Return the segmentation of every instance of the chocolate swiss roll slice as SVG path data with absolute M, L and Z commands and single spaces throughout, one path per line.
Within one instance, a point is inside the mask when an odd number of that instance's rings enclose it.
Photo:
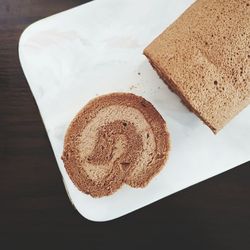
M 65 137 L 64 146 L 64 150 L 62 158 L 66 169 L 71 179 L 79 190 L 94 197 L 100 197 L 112 194 L 125 183 L 133 187 L 144 187 L 162 168 L 168 156 L 169 146 L 169 135 L 167 131 L 165 122 L 161 116 L 151 104 L 143 98 L 129 93 L 115 93 L 98 97 L 89 102 L 77 115 L 70 124 Z

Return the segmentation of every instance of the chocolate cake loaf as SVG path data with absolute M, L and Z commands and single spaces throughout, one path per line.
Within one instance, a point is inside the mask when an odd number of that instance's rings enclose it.
M 149 60 L 153 67 L 166 84 L 181 98 L 184 104 L 200 118 L 216 133 L 221 129 L 237 114 L 250 103 L 250 0 L 198 0 L 189 8 L 171 25 L 150 44 L 143 52 Z

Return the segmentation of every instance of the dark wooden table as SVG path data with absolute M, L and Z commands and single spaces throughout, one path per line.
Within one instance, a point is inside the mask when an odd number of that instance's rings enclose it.
M 180 192 L 133 213 L 111 222 L 101 223 L 93 223 L 81 217 L 71 204 L 68 198 L 38 110 L 20 66 L 17 52 L 18 40 L 21 33 L 28 25 L 37 20 L 85 2 L 78 0 L 0 0 L 0 249 L 16 249 L 24 244 L 28 250 L 30 245 L 35 249 L 41 247 L 49 242 L 64 246 L 78 244 L 83 249 L 130 249 L 134 247 L 151 247 L 165 244 L 167 249 L 250 249 L 250 162 L 235 169 Z

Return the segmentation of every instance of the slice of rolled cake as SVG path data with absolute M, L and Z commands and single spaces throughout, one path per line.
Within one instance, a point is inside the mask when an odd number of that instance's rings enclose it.
M 66 134 L 64 144 L 64 150 L 62 158 L 66 169 L 71 179 L 78 189 L 94 197 L 100 197 L 112 194 L 125 183 L 133 187 L 144 187 L 162 168 L 168 156 L 169 146 L 169 135 L 167 131 L 165 122 L 153 105 L 141 97 L 127 93 L 115 93 L 98 97 L 89 102 L 77 115 L 71 123 Z

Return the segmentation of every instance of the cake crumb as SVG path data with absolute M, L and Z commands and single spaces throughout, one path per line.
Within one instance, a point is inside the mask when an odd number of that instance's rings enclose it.
M 138 88 L 134 85 L 132 85 L 128 88 L 131 90 Z

